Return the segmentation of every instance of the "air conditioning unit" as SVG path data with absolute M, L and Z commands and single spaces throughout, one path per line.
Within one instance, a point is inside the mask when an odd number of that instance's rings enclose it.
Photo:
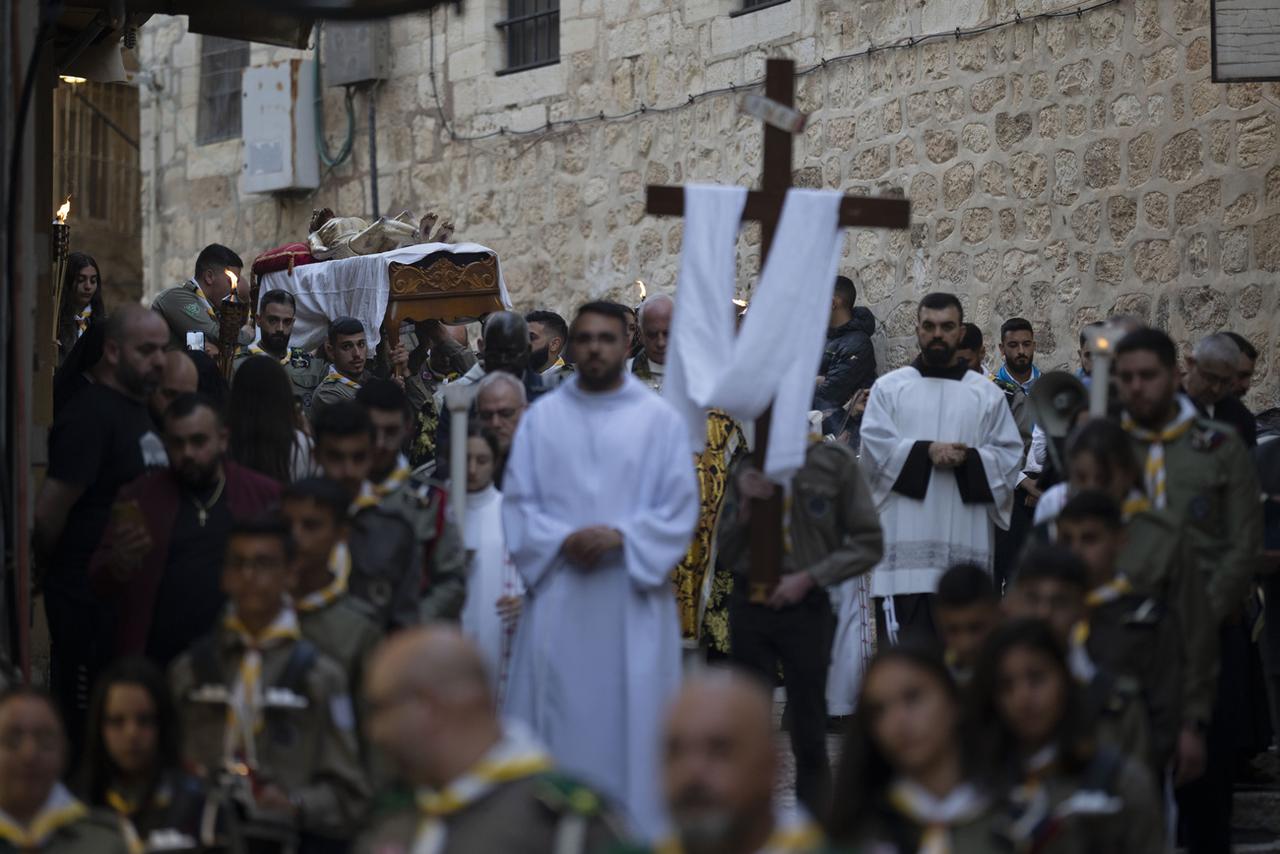
M 263 66 L 252 67 L 244 70 L 242 116 L 244 162 L 240 189 L 248 194 L 315 190 L 321 181 L 315 129 L 315 70 L 313 61 L 292 59 Z

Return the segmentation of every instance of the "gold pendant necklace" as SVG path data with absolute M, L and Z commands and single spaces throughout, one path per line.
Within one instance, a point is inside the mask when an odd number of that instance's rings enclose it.
M 220 474 L 218 484 L 211 497 L 207 502 L 202 502 L 195 496 L 190 496 L 197 509 L 197 520 L 199 527 L 205 528 L 208 518 L 208 513 L 218 501 L 221 496 L 226 483 L 225 474 Z

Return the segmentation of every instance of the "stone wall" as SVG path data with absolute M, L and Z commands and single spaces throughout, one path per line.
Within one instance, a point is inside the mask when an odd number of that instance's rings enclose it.
M 1043 368 L 1073 362 L 1078 327 L 1114 311 L 1140 314 L 1184 342 L 1226 327 L 1252 338 L 1263 352 L 1252 404 L 1278 401 L 1276 277 L 1280 266 L 1280 84 L 1217 85 L 1210 80 L 1209 0 L 1122 0 L 1102 10 L 831 63 L 800 80 L 799 106 L 814 115 L 796 145 L 795 183 L 862 193 L 906 192 L 914 204 L 910 232 L 854 231 L 848 236 L 842 269 L 860 273 L 865 300 L 886 326 L 894 365 L 910 353 L 914 300 L 930 289 L 954 290 L 990 337 L 1004 317 L 1020 313 L 1035 322 Z M 464 16 L 408 17 L 393 26 L 393 78 L 380 90 L 379 189 L 384 211 L 433 208 L 457 220 L 460 236 L 495 247 L 519 308 L 547 305 L 564 310 L 591 296 L 633 294 L 637 277 L 664 291 L 674 288 L 682 226 L 644 214 L 644 184 L 704 181 L 753 184 L 758 180 L 761 135 L 757 121 L 739 116 L 732 96 L 711 97 L 679 110 L 525 136 L 455 142 L 445 131 L 428 73 L 434 52 L 438 92 L 453 131 L 463 135 L 538 127 L 550 120 L 682 103 L 690 93 L 760 78 L 766 55 L 793 56 L 801 67 L 903 37 L 1022 16 L 1065 5 L 1057 0 L 801 0 L 731 18 L 739 0 L 562 0 L 560 64 L 500 77 L 499 0 L 469 0 Z M 238 193 L 239 143 L 193 146 L 198 37 L 186 36 L 181 19 L 153 19 L 145 28 L 144 56 L 171 81 L 153 105 L 144 98 L 143 135 L 159 138 L 159 157 L 143 152 L 144 181 L 157 181 L 157 205 L 148 211 L 149 291 L 182 278 L 201 245 L 219 239 L 247 255 L 302 235 L 311 209 L 323 203 L 351 215 L 369 206 L 367 140 L 357 137 L 355 159 L 333 173 L 313 199 L 270 198 Z M 740 243 L 741 290 L 748 292 L 758 252 L 758 231 L 747 228 Z M 340 97 L 325 97 L 330 138 L 339 135 Z M 255 46 L 255 63 L 284 54 Z

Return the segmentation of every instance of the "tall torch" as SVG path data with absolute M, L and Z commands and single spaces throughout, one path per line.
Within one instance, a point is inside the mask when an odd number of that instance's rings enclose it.
M 62 205 L 57 209 L 54 220 L 51 225 L 50 242 L 51 270 L 53 289 L 52 325 L 52 338 L 57 339 L 59 331 L 59 318 L 63 296 L 69 252 L 69 241 L 70 227 L 67 222 L 71 208 L 71 198 L 69 195 Z
M 1092 357 L 1089 402 L 1089 413 L 1091 418 L 1101 418 L 1106 416 L 1110 386 L 1110 375 L 1114 346 L 1120 331 L 1108 323 L 1090 330 L 1088 344 Z
M 238 291 L 238 276 L 230 269 L 225 270 L 231 284 L 230 292 L 221 302 L 218 313 L 219 325 L 219 338 L 218 342 L 220 366 L 225 378 L 230 381 L 241 329 L 247 320 L 249 304 L 239 298 Z
M 463 385 L 456 383 L 448 383 L 442 389 L 450 420 L 450 473 L 449 500 L 455 522 L 461 533 L 465 535 L 467 456 L 466 452 L 469 410 L 477 392 L 476 384 Z M 444 449 L 437 449 L 438 454 Z

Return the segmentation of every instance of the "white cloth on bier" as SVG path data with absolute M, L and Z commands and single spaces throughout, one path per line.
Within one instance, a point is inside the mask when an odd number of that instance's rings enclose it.
M 363 322 L 370 353 L 380 341 L 380 328 L 386 313 L 390 288 L 389 267 L 391 263 L 411 264 L 442 250 L 451 254 L 489 254 L 497 258 L 497 253 L 482 245 L 471 243 L 449 244 L 431 243 L 405 247 L 380 254 L 360 256 L 299 266 L 291 271 L 278 271 L 261 276 L 259 299 L 269 290 L 280 289 L 293 295 L 298 305 L 290 346 L 310 350 L 322 343 L 331 320 L 345 316 L 355 317 Z M 512 305 L 499 262 L 498 279 L 502 304 L 508 308 Z

